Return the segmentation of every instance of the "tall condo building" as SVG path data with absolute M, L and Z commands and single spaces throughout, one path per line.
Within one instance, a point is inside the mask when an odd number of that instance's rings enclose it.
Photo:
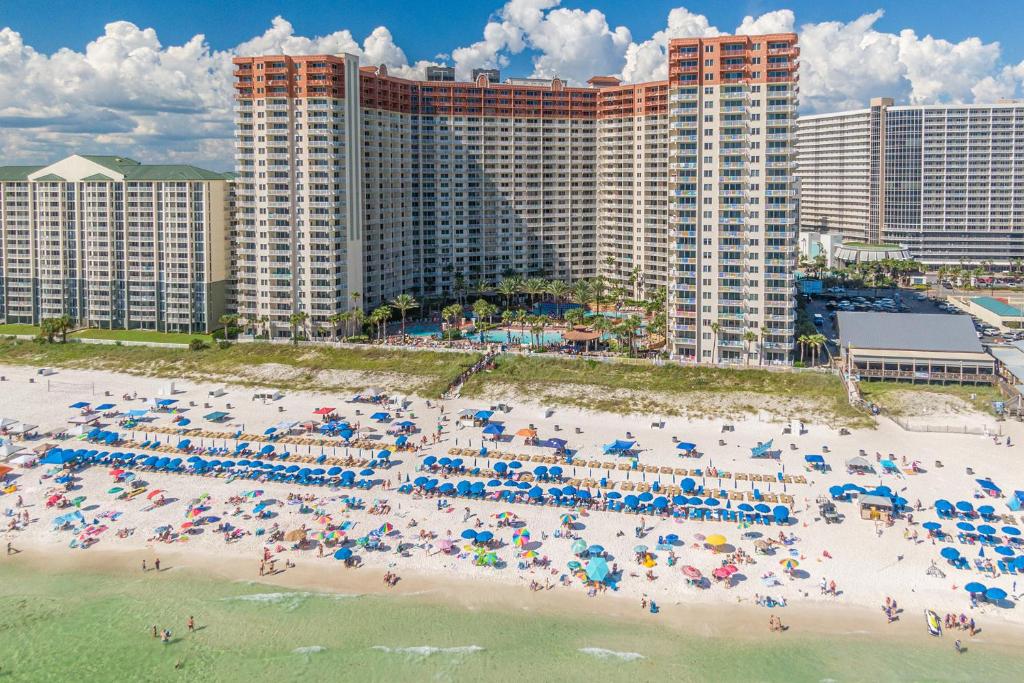
M 914 257 L 928 265 L 989 263 L 1004 266 L 1024 257 L 1024 102 L 1006 102 L 989 105 L 955 105 L 895 106 L 890 98 L 875 98 L 867 109 L 801 117 L 798 126 L 798 174 L 801 184 L 800 227 L 805 230 L 838 232 L 846 240 L 903 245 Z
M 785 361 L 792 346 L 794 244 L 791 133 L 796 100 L 796 37 L 782 36 L 722 38 L 672 43 L 671 81 L 625 85 L 611 77 L 594 77 L 586 87 L 569 87 L 558 79 L 511 79 L 497 84 L 498 73 L 481 71 L 473 82 L 456 82 L 448 69 L 429 70 L 424 81 L 391 77 L 385 67 L 359 67 L 356 56 L 269 56 L 236 58 L 236 296 L 239 314 L 266 323 L 276 337 L 290 335 L 292 313 L 305 312 L 318 327 L 349 308 L 371 308 L 404 292 L 423 298 L 445 298 L 513 274 L 571 281 L 600 274 L 639 297 L 665 285 L 673 291 L 669 347 L 674 358 L 701 361 Z
M 597 117 L 597 231 L 599 243 L 599 272 L 610 284 L 624 287 L 631 297 L 640 298 L 650 294 L 655 288 L 667 286 L 669 255 L 667 230 L 668 134 L 668 81 L 623 85 L 615 78 L 596 77 L 588 82 L 599 89 Z
M 669 235 L 673 252 L 669 277 L 669 340 L 672 358 L 703 362 L 785 363 L 794 345 L 795 309 L 793 272 L 796 256 L 795 126 L 798 92 L 798 47 L 795 33 L 758 36 L 730 36 L 671 40 L 669 46 Z
M 171 332 L 208 332 L 220 326 L 219 317 L 224 313 L 228 279 L 229 176 L 186 165 L 149 165 L 121 157 L 75 155 L 45 166 L 0 167 L 0 318 L 11 323 L 38 324 L 41 320 L 66 315 L 79 325 L 115 329 L 144 329 Z
M 275 335 L 287 336 L 292 312 L 306 312 L 315 324 L 325 324 L 333 314 L 355 307 L 370 308 L 405 291 L 421 297 L 440 297 L 512 274 L 535 275 L 571 280 L 596 274 L 596 89 L 570 88 L 557 79 L 516 84 L 496 84 L 483 72 L 475 83 L 406 80 L 389 76 L 384 67 L 359 67 L 355 56 L 325 56 L 236 58 L 238 309 L 243 316 L 267 319 Z

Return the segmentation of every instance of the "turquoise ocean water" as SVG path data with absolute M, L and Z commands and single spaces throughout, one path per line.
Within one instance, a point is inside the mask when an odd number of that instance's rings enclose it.
M 741 640 L 687 636 L 669 628 L 590 617 L 561 617 L 445 606 L 414 596 L 353 596 L 281 590 L 263 585 L 202 579 L 167 571 L 162 575 L 50 574 L 0 564 L 0 680 L 51 681 L 311 681 L 334 680 L 385 681 L 503 681 L 521 679 L 551 681 L 1012 681 L 1024 676 L 1024 659 L 976 648 L 958 657 L 948 643 L 918 649 L 869 637 L 819 638 L 789 634 L 772 638 Z M 151 637 L 151 625 L 172 629 L 173 641 L 166 645 Z M 185 622 L 193 614 L 201 630 L 186 634 Z

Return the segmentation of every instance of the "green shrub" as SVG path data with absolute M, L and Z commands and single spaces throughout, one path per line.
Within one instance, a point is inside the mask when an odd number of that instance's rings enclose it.
M 189 343 L 188 347 L 190 351 L 201 351 L 207 349 L 208 345 L 204 341 L 200 339 L 194 339 Z

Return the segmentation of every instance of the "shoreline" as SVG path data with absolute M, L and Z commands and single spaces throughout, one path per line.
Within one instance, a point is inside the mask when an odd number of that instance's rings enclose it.
M 400 582 L 393 588 L 383 588 L 383 572 L 375 566 L 326 572 L 307 561 L 273 575 L 245 577 L 254 564 L 235 557 L 160 548 L 159 556 L 162 563 L 161 576 L 168 572 L 192 579 L 328 594 L 405 600 L 467 611 L 535 613 L 541 616 L 572 619 L 594 618 L 611 622 L 626 620 L 639 626 L 669 629 L 683 636 L 736 639 L 751 642 L 780 639 L 855 638 L 870 640 L 879 638 L 915 645 L 948 646 L 951 637 L 934 638 L 928 634 L 922 613 L 903 611 L 896 622 L 886 623 L 880 611 L 853 604 L 798 604 L 772 609 L 756 606 L 747 601 L 707 603 L 697 602 L 660 603 L 661 611 L 653 616 L 627 597 L 609 593 L 591 599 L 578 592 L 528 590 L 526 586 L 507 584 L 495 591 L 491 582 L 472 577 L 455 580 L 403 569 Z M 87 572 L 95 575 L 144 577 L 155 574 L 153 568 L 142 575 L 140 563 L 155 556 L 152 550 L 125 550 L 95 549 L 88 554 L 52 553 L 35 555 L 41 548 L 32 547 L 6 559 L 0 566 L 36 570 L 52 575 Z M 967 633 L 953 632 L 974 646 L 1010 654 L 1019 654 L 1019 644 L 1024 641 L 1024 626 L 1003 620 L 987 620 L 978 635 L 968 639 Z M 769 616 L 778 615 L 788 629 L 783 635 L 767 630 Z

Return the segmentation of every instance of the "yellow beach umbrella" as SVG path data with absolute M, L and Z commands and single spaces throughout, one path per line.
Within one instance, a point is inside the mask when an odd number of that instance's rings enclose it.
M 722 535 L 718 534 L 714 534 L 707 537 L 705 541 L 708 545 L 717 547 L 726 544 L 726 538 Z

